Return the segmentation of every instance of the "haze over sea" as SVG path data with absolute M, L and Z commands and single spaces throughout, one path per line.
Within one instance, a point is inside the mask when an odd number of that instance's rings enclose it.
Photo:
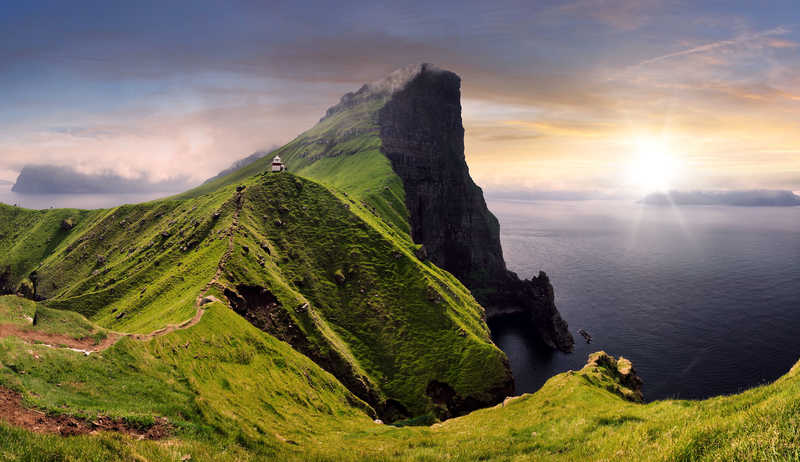
M 144 202 L 168 196 L 172 194 L 162 192 L 130 194 L 20 194 L 11 191 L 11 185 L 0 185 L 0 203 L 33 209 L 62 208 L 72 208 L 91 209 L 112 207 L 124 204 L 130 204 Z
M 490 200 L 488 204 L 500 221 L 503 250 L 510 269 L 527 278 L 544 268 L 554 285 L 557 305 L 577 340 L 574 354 L 555 353 L 532 342 L 517 322 L 490 322 L 496 342 L 510 357 L 518 393 L 535 391 L 552 375 L 584 365 L 589 352 L 600 350 L 630 358 L 644 382 L 645 400 L 673 397 L 698 398 L 731 393 L 774 379 L 787 372 L 800 356 L 800 207 L 648 206 L 629 201 L 551 201 L 519 202 Z M 594 337 L 589 346 L 576 331 L 583 328 Z

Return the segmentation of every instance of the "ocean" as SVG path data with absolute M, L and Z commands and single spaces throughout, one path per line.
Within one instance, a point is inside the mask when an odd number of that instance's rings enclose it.
M 631 359 L 644 384 L 645 400 L 669 398 L 698 399 L 716 395 L 734 393 L 779 378 L 800 359 L 800 207 L 650 206 L 621 201 L 489 201 L 488 205 L 500 221 L 502 242 L 508 268 L 527 278 L 544 269 L 554 285 L 557 305 L 577 341 L 572 354 L 552 352 L 531 338 L 531 334 L 517 323 L 502 320 L 489 323 L 496 343 L 509 355 L 518 393 L 535 391 L 552 375 L 582 368 L 589 353 L 600 350 Z M 588 345 L 576 331 L 583 328 L 594 337 Z

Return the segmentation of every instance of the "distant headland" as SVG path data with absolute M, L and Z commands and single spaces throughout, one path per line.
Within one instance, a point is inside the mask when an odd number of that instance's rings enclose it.
M 188 185 L 187 178 L 182 177 L 169 179 L 161 181 L 152 181 L 147 177 L 127 178 L 112 172 L 105 172 L 94 174 L 90 174 L 79 172 L 73 168 L 47 165 L 26 165 L 22 170 L 12 188 L 14 192 L 26 194 L 92 194 L 123 193 L 178 192 L 186 189 Z
M 800 197 L 789 190 L 731 190 L 729 191 L 674 191 L 654 193 L 648 195 L 641 199 L 640 203 L 652 205 L 721 205 L 755 207 L 762 206 L 800 206 Z

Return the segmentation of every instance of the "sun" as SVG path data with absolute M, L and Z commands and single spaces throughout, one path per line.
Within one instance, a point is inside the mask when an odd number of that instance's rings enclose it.
M 633 186 L 645 192 L 660 191 L 667 191 L 674 183 L 678 169 L 678 163 L 675 157 L 670 151 L 668 144 L 663 139 L 653 138 L 641 138 L 636 141 L 628 167 L 628 182 Z

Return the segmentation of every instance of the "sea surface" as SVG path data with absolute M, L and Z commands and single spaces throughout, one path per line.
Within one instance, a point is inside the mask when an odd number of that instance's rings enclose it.
M 125 204 L 133 204 L 152 200 L 168 196 L 175 193 L 120 194 L 20 194 L 11 191 L 11 185 L 0 185 L 0 203 L 32 209 L 68 208 L 92 209 L 113 207 Z
M 574 354 L 555 353 L 540 345 L 520 323 L 499 321 L 489 323 L 496 343 L 509 355 L 518 392 L 534 392 L 552 375 L 581 368 L 590 352 L 601 350 L 631 359 L 643 382 L 646 401 L 671 397 L 694 399 L 736 392 L 780 377 L 800 359 L 800 207 L 650 206 L 624 201 L 543 201 L 531 202 L 489 201 L 488 206 L 500 220 L 502 245 L 509 268 L 526 278 L 546 270 L 555 288 L 557 306 L 575 336 L 576 346 Z M 594 337 L 588 345 L 576 331 L 583 328 Z

